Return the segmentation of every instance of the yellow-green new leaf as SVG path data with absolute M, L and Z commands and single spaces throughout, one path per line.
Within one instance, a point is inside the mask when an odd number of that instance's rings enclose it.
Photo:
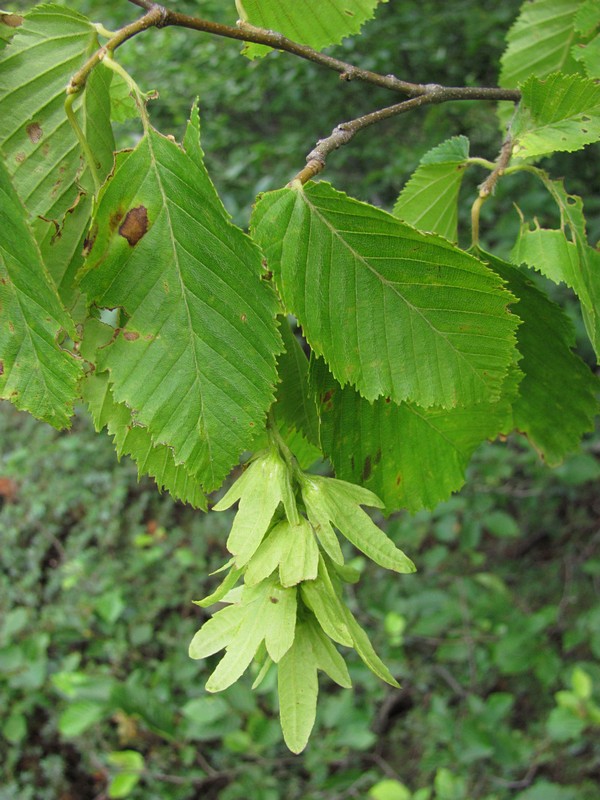
M 360 657 L 369 669 L 383 681 L 394 687 L 399 688 L 399 684 L 389 670 L 376 653 L 370 641 L 368 636 L 356 620 L 348 608 L 344 606 L 344 618 L 351 635 L 353 646 Z
M 242 231 L 231 224 L 206 173 L 200 166 L 196 150 L 191 154 L 150 128 L 133 152 L 118 161 L 99 201 L 93 229 L 94 240 L 81 284 L 91 303 L 101 307 L 123 307 L 129 318 L 120 335 L 101 352 L 99 367 L 109 370 L 114 399 L 131 407 L 156 443 L 172 447 L 176 463 L 183 463 L 208 491 L 218 487 L 244 450 L 250 447 L 272 401 L 276 374 L 275 357 L 281 346 L 275 320 L 277 305 L 273 292 L 260 277 L 263 271 L 260 251 Z
M 304 602 L 313 613 L 324 632 L 332 639 L 340 644 L 347 646 L 352 646 L 352 638 L 344 621 L 344 605 L 337 593 L 327 569 L 324 559 L 319 556 L 318 577 L 316 581 L 306 581 L 300 584 L 301 595 Z
M 255 587 L 245 587 L 239 604 L 232 606 L 240 609 L 241 621 L 233 636 L 226 645 L 226 652 L 207 682 L 206 689 L 211 692 L 222 691 L 239 679 L 253 659 L 260 645 L 264 640 L 269 655 L 274 661 L 281 659 L 291 646 L 295 636 L 296 606 L 296 589 L 282 589 L 274 579 L 264 582 Z M 202 628 L 197 637 L 202 634 Z
M 230 591 L 236 585 L 242 574 L 242 570 L 231 566 L 231 569 L 223 580 L 214 591 L 199 601 L 192 601 L 197 605 L 204 608 L 212 605 L 223 600 Z
M 278 691 L 282 732 L 287 746 L 293 753 L 299 753 L 305 748 L 315 721 L 318 690 L 317 665 L 310 638 L 304 624 L 299 624 L 293 645 L 278 665 Z
M 317 577 L 318 563 L 318 547 L 312 527 L 304 517 L 296 526 L 285 520 L 274 526 L 250 560 L 245 572 L 245 584 L 254 585 L 272 574 L 275 569 L 279 568 L 279 578 L 283 587 L 292 587 L 305 580 L 313 580 Z
M 345 661 L 331 641 L 325 634 L 317 622 L 309 617 L 305 623 L 305 630 L 310 639 L 317 666 L 317 668 L 325 672 L 335 683 L 344 688 L 351 688 L 352 684 Z
M 192 659 L 202 659 L 214 654 L 229 645 L 244 619 L 245 611 L 240 605 L 230 605 L 214 614 L 193 637 L 189 647 L 189 654 Z
M 268 590 L 268 602 L 266 606 L 264 622 L 265 626 L 265 644 L 267 652 L 273 662 L 278 663 L 292 645 L 296 631 L 297 591 L 295 587 L 289 588 L 281 587 L 275 584 Z
M 73 322 L 64 309 L 43 263 L 27 221 L 25 211 L 18 197 L 2 159 L 0 157 L 0 397 L 10 400 L 18 408 L 26 411 L 58 428 L 68 426 L 78 392 L 77 384 L 82 375 L 81 362 L 60 347 L 58 338 L 66 332 L 74 336 Z
M 237 567 L 244 566 L 256 552 L 269 528 L 274 514 L 280 504 L 291 491 L 289 475 L 285 464 L 274 450 L 269 450 L 254 460 L 221 501 L 214 506 L 215 511 L 224 510 L 239 499 L 239 506 L 227 542 L 227 548 L 235 557 Z
M 306 480 L 311 483 L 313 492 L 320 492 L 324 509 L 333 525 L 358 549 L 382 567 L 402 573 L 415 572 L 415 567 L 413 563 L 369 517 L 360 507 L 360 504 L 368 504 L 382 507 L 383 503 L 370 491 L 343 481 L 315 476 L 311 476 Z
M 323 356 L 340 384 L 352 383 L 367 400 L 389 395 L 396 403 L 409 399 L 425 407 L 468 405 L 497 398 L 513 357 L 516 320 L 506 309 L 511 298 L 498 279 L 485 265 L 439 236 L 422 233 L 376 207 L 352 199 L 322 181 L 266 194 L 256 205 L 251 225 L 254 237 L 261 244 L 288 311 L 296 316 L 314 353 Z

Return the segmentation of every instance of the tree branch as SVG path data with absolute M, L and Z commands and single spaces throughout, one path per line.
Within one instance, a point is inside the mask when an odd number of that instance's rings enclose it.
M 187 28 L 241 41 L 265 45 L 275 49 L 291 53 L 299 57 L 313 62 L 337 72 L 342 80 L 359 80 L 413 97 L 435 93 L 442 88 L 436 84 L 421 84 L 404 81 L 391 74 L 385 75 L 366 70 L 293 41 L 276 32 L 262 29 L 241 21 L 235 27 L 210 21 L 173 11 L 158 5 L 149 0 L 128 0 L 133 4 L 150 12 L 157 8 L 161 8 L 161 22 L 159 27 L 173 26 Z M 472 99 L 506 100 L 516 102 L 520 99 L 520 91 L 511 89 L 485 88 L 480 89 L 465 87 L 457 90 L 466 93 L 474 92 Z
M 468 87 L 444 87 L 440 86 L 426 94 L 386 107 L 338 125 L 327 138 L 320 140 L 317 145 L 306 157 L 306 166 L 296 174 L 290 183 L 299 181 L 304 184 L 324 169 L 327 157 L 330 153 L 347 143 L 361 130 L 385 119 L 403 114 L 423 106 L 438 104 L 454 100 L 482 100 L 489 99 L 488 90 Z M 495 171 L 495 181 L 500 177 L 501 171 Z M 510 147 L 507 152 L 510 159 Z

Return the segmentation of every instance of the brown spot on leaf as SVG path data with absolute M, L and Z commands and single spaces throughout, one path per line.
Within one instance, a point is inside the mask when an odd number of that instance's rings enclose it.
M 395 481 L 397 486 L 399 486 L 402 480 L 402 478 L 401 474 L 398 474 Z
M 353 454 L 351 457 L 351 468 L 353 472 L 355 468 L 355 459 Z
M 50 146 L 48 142 L 46 142 L 42 147 L 42 152 L 43 156 L 47 156 L 50 150 Z
M 26 132 L 28 137 L 33 144 L 37 144 L 41 139 L 43 135 L 42 129 L 39 123 L 35 122 L 29 124 L 26 128 Z
M 18 152 L 15 156 L 15 162 L 19 164 L 24 162 L 26 158 L 26 154 L 22 152 Z
M 276 604 L 280 601 L 276 598 L 271 596 L 270 597 L 269 599 L 271 603 Z
M 332 398 L 334 393 L 334 389 L 329 389 L 322 395 L 321 400 L 322 404 L 326 404 L 330 402 Z
M 54 244 L 56 240 L 60 238 L 61 234 L 61 229 L 59 224 L 57 220 L 38 215 L 38 219 L 39 219 L 53 226 L 54 226 L 54 232 L 50 240 L 50 244 Z
M 382 453 L 381 448 L 379 448 L 376 453 L 374 459 L 374 464 L 376 465 L 380 463 L 382 457 Z
M 84 257 L 87 257 L 91 251 L 97 235 L 98 231 L 98 227 L 97 223 L 94 223 L 84 241 L 83 254 Z
M 123 337 L 128 341 L 134 341 L 138 339 L 140 335 L 138 332 L 130 331 L 124 331 L 123 333 Z
M 385 400 L 386 404 L 389 404 L 391 402 L 391 398 L 390 397 L 386 397 Z
M 361 476 L 361 481 L 366 481 L 370 476 L 372 471 L 372 467 L 371 456 L 367 455 L 364 463 L 363 470 Z
M 262 275 L 261 274 L 261 279 L 267 281 L 271 281 L 273 276 L 273 275 L 272 271 L 268 270 Z
M 12 28 L 16 28 L 22 25 L 24 18 L 20 15 L 8 13 L 2 13 L 0 16 L 0 23 Z
M 123 219 L 124 212 L 120 207 L 110 215 L 109 220 L 109 228 L 112 232 L 117 228 Z
M 0 362 L 0 376 L 4 374 L 4 363 L 1 359 Z
M 241 321 L 245 323 L 247 320 L 247 315 L 243 313 L 240 317 Z
M 119 228 L 119 234 L 125 238 L 130 246 L 135 246 L 146 233 L 148 229 L 148 218 L 146 206 L 139 206 L 130 210 L 125 217 L 124 221 Z

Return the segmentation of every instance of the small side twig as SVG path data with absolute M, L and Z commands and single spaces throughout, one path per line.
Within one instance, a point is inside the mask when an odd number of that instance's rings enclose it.
M 491 173 L 480 186 L 478 196 L 472 206 L 471 212 L 472 234 L 472 246 L 477 248 L 479 241 L 479 224 L 481 208 L 485 202 L 493 192 L 499 179 L 505 172 L 511 159 L 513 144 L 513 139 L 508 135 L 501 148 L 499 156 Z
M 369 126 L 384 120 L 413 110 L 420 107 L 459 100 L 485 100 L 489 98 L 487 89 L 476 89 L 472 87 L 446 87 L 435 85 L 430 85 L 426 92 L 418 96 L 378 110 L 349 121 L 339 124 L 328 137 L 319 141 L 316 146 L 306 157 L 306 166 L 295 175 L 290 184 L 299 181 L 302 185 L 312 178 L 324 169 L 327 157 L 333 151 L 346 144 L 360 131 Z M 510 150 L 507 157 L 510 158 Z

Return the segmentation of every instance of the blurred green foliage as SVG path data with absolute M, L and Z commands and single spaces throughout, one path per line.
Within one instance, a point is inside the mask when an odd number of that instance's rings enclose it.
M 202 688 L 211 663 L 189 661 L 186 648 L 205 613 L 190 602 L 207 593 L 218 579 L 202 577 L 224 561 L 228 514 L 198 515 L 158 494 L 151 481 L 138 483 L 132 463 L 116 463 L 108 437 L 95 435 L 83 418 L 77 418 L 73 432 L 60 434 L 6 406 L 0 416 L 0 531 L 0 702 L 2 710 L 0 761 L 5 765 L 0 800 L 119 797 L 148 800 L 279 798 L 318 800 L 359 797 L 394 800 L 596 800 L 600 756 L 600 569 L 598 437 L 556 471 L 548 471 L 529 448 L 517 441 L 482 447 L 473 463 L 468 488 L 432 512 L 393 516 L 386 525 L 391 537 L 415 559 L 420 571 L 413 576 L 387 576 L 358 557 L 351 563 L 364 573 L 354 590 L 366 626 L 403 688 L 385 688 L 357 659 L 349 661 L 354 693 L 325 682 L 315 730 L 305 754 L 292 758 L 281 741 L 274 683 L 268 676 L 257 693 L 250 692 L 251 678 L 214 697 Z
M 0 414 L 0 720 L 0 800 L 43 800 L 130 797 L 136 800 L 250 799 L 330 800 L 365 796 L 377 800 L 597 800 L 600 777 L 600 557 L 599 438 L 588 441 L 586 450 L 550 473 L 520 441 L 482 448 L 474 461 L 467 489 L 432 512 L 396 516 L 387 523 L 390 535 L 418 563 L 417 575 L 399 578 L 354 561 L 364 574 L 355 591 L 377 649 L 403 684 L 399 692 L 383 687 L 357 660 L 351 664 L 355 693 L 327 687 L 311 742 L 303 755 L 291 758 L 281 742 L 272 680 L 251 694 L 248 680 L 215 697 L 201 688 L 211 665 L 189 661 L 186 646 L 205 615 L 190 600 L 208 593 L 214 582 L 201 577 L 224 561 L 229 515 L 198 515 L 158 494 L 150 481 L 137 482 L 133 465 L 116 463 L 111 443 L 78 417 L 72 432 L 60 434 L 4 406 Z M 239 44 L 181 30 L 162 30 L 140 36 L 119 50 L 119 57 L 145 90 L 157 88 L 161 96 L 151 106 L 152 119 L 163 132 L 180 136 L 194 96 L 200 96 L 204 145 L 211 174 L 235 220 L 245 225 L 255 193 L 283 185 L 302 165 L 307 151 L 339 122 L 394 102 L 395 98 L 282 54 L 251 63 L 239 56 Z M 374 70 L 428 83 L 495 85 L 504 36 L 521 3 L 425 0 L 383 5 L 363 37 L 334 49 L 336 55 Z M 470 136 L 473 154 L 494 159 L 501 140 L 491 106 L 462 102 L 402 117 L 366 132 L 331 158 L 324 178 L 354 195 L 389 208 L 423 153 L 452 134 Z M 511 203 L 540 210 L 539 189 L 522 177 L 501 182 L 496 199 L 484 208 L 484 223 L 496 249 L 510 244 L 519 222 Z M 591 220 L 600 203 L 587 194 L 600 175 L 598 160 L 587 150 L 571 158 L 569 191 L 583 193 Z M 135 7 L 115 0 L 82 0 L 77 8 L 113 29 L 136 17 Z M 233 2 L 178 0 L 177 9 L 234 23 Z M 125 123 L 121 130 L 123 144 L 138 134 Z M 465 198 L 481 177 L 474 173 L 464 184 Z M 4 6 L 23 11 L 33 4 L 22 0 Z M 550 167 L 560 176 L 563 162 L 558 156 Z M 600 238 L 599 216 L 591 237 Z

